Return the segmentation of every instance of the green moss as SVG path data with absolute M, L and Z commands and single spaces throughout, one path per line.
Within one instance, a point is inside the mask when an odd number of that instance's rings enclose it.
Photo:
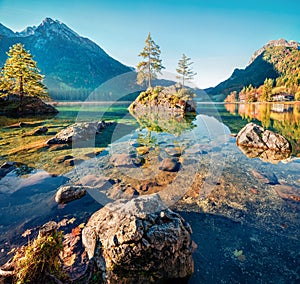
M 64 280 L 66 279 L 66 275 L 62 272 L 62 264 L 60 260 L 59 255 L 63 248 L 62 241 L 62 232 L 56 232 L 49 236 L 41 237 L 36 239 L 31 243 L 22 251 L 17 253 L 14 258 L 14 261 L 16 261 L 16 272 L 14 282 L 18 284 L 25 283 L 49 283 L 49 278 L 48 280 L 47 273 L 48 273 L 59 279 Z
M 189 90 L 187 89 L 179 89 L 177 93 L 169 94 L 161 94 L 161 93 L 164 89 L 163 87 L 159 86 L 158 86 L 153 89 L 149 88 L 145 91 L 140 93 L 136 100 L 137 101 L 141 103 L 151 102 L 158 99 L 163 100 L 165 99 L 172 103 L 178 103 L 180 99 L 185 100 L 189 100 L 196 96 Z

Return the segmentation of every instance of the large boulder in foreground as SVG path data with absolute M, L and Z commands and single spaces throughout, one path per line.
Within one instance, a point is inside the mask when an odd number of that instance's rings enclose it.
M 82 240 L 87 252 L 89 259 L 94 261 L 97 265 L 97 271 L 103 271 L 103 275 L 109 279 L 109 283 L 148 283 L 150 279 L 163 280 L 173 278 L 188 278 L 193 272 L 193 264 L 192 253 L 194 245 L 191 239 L 191 229 L 181 216 L 164 207 L 159 195 L 148 195 L 138 197 L 129 201 L 122 199 L 107 205 L 92 215 L 82 233 Z M 128 282 L 124 281 L 125 278 L 132 279 Z M 106 271 L 102 270 L 106 267 Z
M 276 151 L 287 152 L 291 152 L 291 146 L 288 140 L 282 136 L 273 132 L 269 130 L 266 130 L 262 127 L 253 123 L 248 123 L 238 134 L 236 140 L 237 145 L 245 147 L 251 147 L 263 149 L 268 149 Z
M 37 97 L 28 96 L 24 96 L 21 101 L 20 96 L 14 95 L 7 95 L 9 96 L 4 96 L 0 101 L 0 114 L 3 115 L 15 115 L 13 116 L 20 115 L 32 115 L 51 114 L 55 114 L 59 112 L 56 108 L 49 104 L 47 104 Z
M 107 127 L 113 124 L 116 124 L 113 122 L 109 122 L 101 121 L 99 122 L 87 122 L 77 123 L 73 124 L 62 130 L 53 137 L 46 142 L 48 145 L 55 144 L 66 144 L 71 143 L 75 140 L 80 141 L 82 141 L 90 139 L 94 137 Z

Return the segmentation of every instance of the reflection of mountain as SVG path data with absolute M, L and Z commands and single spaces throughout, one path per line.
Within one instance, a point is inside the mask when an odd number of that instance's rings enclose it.
M 135 118 L 142 127 L 148 129 L 149 131 L 162 132 L 166 132 L 172 134 L 179 135 L 185 131 L 192 129 L 196 126 L 193 123 L 193 121 L 196 117 L 196 115 L 185 116 L 185 117 L 171 113 L 165 112 L 146 112 L 139 114 L 138 112 L 130 111 L 131 115 Z
M 256 119 L 256 120 L 260 121 L 263 127 L 273 129 L 282 135 L 290 141 L 293 147 L 293 154 L 300 153 L 300 103 L 289 104 L 267 103 L 263 103 L 259 104 L 257 103 L 255 104 L 225 104 L 226 110 L 232 114 L 241 116 L 243 119 L 247 119 L 248 121 Z

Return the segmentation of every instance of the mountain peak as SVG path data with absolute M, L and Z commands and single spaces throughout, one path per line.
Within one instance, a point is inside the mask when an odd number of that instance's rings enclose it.
M 68 38 L 79 37 L 79 35 L 62 22 L 57 20 L 53 20 L 52 18 L 46 17 L 42 22 L 36 29 L 35 32 L 40 35 L 43 34 L 47 37 L 50 38 L 56 37 L 58 35 L 63 36 L 61 37 Z
M 260 55 L 268 48 L 270 47 L 281 46 L 298 49 L 300 49 L 300 43 L 294 40 L 288 41 L 282 38 L 281 39 L 275 40 L 271 40 L 261 48 L 257 50 L 251 58 L 249 62 L 249 65 Z
M 58 26 L 64 26 L 68 28 L 69 29 L 63 22 L 56 20 L 51 19 L 53 18 L 46 17 L 41 23 L 39 26 L 40 27 L 45 26 L 43 27 Z
M 55 21 L 51 18 L 50 17 L 46 17 L 42 22 L 42 24 L 52 24 L 56 22 L 58 21 Z

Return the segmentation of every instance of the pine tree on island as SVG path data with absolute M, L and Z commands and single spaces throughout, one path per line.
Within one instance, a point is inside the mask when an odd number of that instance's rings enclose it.
M 162 64 L 162 60 L 160 58 L 161 50 L 160 52 L 160 47 L 156 44 L 152 38 L 150 33 L 149 33 L 147 38 L 145 41 L 145 45 L 143 51 L 138 55 L 143 58 L 143 62 L 142 60 L 137 66 L 137 83 L 141 86 L 144 82 L 148 82 L 148 87 L 151 88 L 151 81 L 156 78 L 157 78 L 157 74 L 161 74 L 161 70 L 165 68 Z
M 179 79 L 181 79 L 183 88 L 185 86 L 185 82 L 188 81 L 193 80 L 194 76 L 198 74 L 197 73 L 193 71 L 192 67 L 190 66 L 194 63 L 191 60 L 191 58 L 189 58 L 184 54 L 182 54 L 182 56 L 178 63 L 178 67 L 176 70 L 179 75 L 176 77 Z

